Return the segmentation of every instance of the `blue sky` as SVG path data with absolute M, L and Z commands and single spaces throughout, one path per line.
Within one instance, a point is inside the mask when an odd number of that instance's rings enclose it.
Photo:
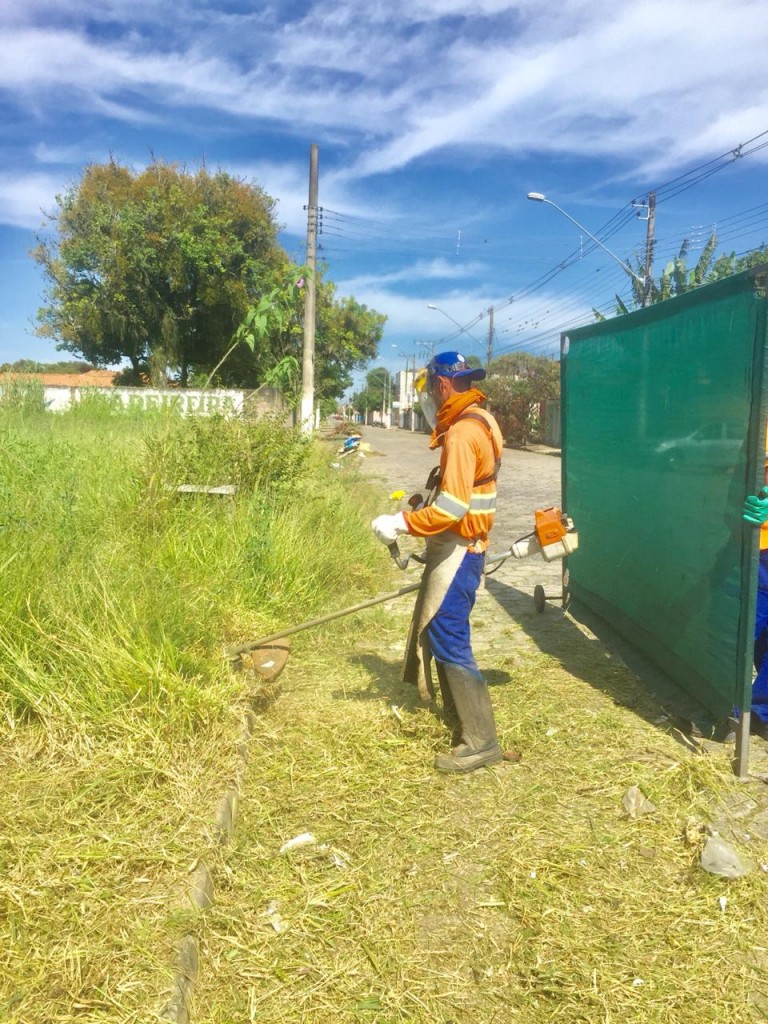
M 277 199 L 283 244 L 295 258 L 304 259 L 309 144 L 320 146 L 321 252 L 339 289 L 389 316 L 380 356 L 394 370 L 427 344 L 484 355 L 490 305 L 496 307 L 494 351 L 556 352 L 559 331 L 590 320 L 592 306 L 611 311 L 614 293 L 629 294 L 622 268 L 552 207 L 526 201 L 528 191 L 544 192 L 623 260 L 643 250 L 646 227 L 630 204 L 658 186 L 656 270 L 672 256 L 685 236 L 696 250 L 716 226 L 723 250 L 741 252 L 768 241 L 768 133 L 767 75 L 768 21 L 763 0 L 624 0 L 517 0 L 356 0 L 275 2 L 103 0 L 3 0 L 0 10 L 0 110 L 5 128 L 0 141 L 0 360 L 61 358 L 50 340 L 35 338 L 32 325 L 44 285 L 28 254 L 45 209 L 92 163 L 114 158 L 139 170 L 154 156 L 196 168 L 201 162 L 256 181 Z M 738 160 L 715 160 L 753 138 Z M 457 342 L 451 318 L 468 329 Z

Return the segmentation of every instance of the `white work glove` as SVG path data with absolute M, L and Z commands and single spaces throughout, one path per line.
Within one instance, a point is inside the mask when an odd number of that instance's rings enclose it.
M 399 535 L 409 533 L 404 518 L 402 511 L 395 514 L 387 514 L 381 515 L 372 521 L 371 526 L 376 537 L 383 543 L 388 546 L 394 542 Z

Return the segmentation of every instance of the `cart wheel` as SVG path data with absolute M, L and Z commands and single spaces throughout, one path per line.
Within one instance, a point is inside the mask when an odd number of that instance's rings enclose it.
M 533 592 L 533 600 L 536 611 L 540 613 L 543 612 L 546 604 L 546 598 L 544 588 L 540 585 L 536 585 Z

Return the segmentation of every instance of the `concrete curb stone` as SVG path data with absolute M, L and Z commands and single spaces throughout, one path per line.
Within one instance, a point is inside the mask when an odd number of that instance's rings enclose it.
M 177 969 L 171 985 L 171 993 L 157 1015 L 158 1019 L 183 1024 L 190 1024 L 193 992 L 200 972 L 200 953 L 198 939 L 192 931 L 183 936 L 177 949 Z M 212 822 L 215 842 L 219 846 L 226 845 L 234 832 L 243 776 L 247 765 L 249 746 L 256 719 L 254 712 L 250 710 L 244 714 L 239 738 L 235 748 L 238 763 L 235 782 L 218 801 Z M 191 868 L 183 901 L 183 905 L 204 912 L 215 904 L 215 889 L 213 879 L 206 860 L 201 856 Z M 252 700 L 258 700 L 258 693 Z

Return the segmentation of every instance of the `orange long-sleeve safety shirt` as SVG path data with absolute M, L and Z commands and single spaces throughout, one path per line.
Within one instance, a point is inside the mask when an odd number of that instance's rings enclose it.
M 432 445 L 441 447 L 441 481 L 434 503 L 416 511 L 405 511 L 404 518 L 410 534 L 428 537 L 450 530 L 471 542 L 469 550 L 482 553 L 488 548 L 488 536 L 494 520 L 496 505 L 496 482 L 494 477 L 503 447 L 503 440 L 497 423 L 492 415 L 476 405 L 486 397 L 475 388 L 468 392 L 451 396 L 440 411 L 438 432 Z

